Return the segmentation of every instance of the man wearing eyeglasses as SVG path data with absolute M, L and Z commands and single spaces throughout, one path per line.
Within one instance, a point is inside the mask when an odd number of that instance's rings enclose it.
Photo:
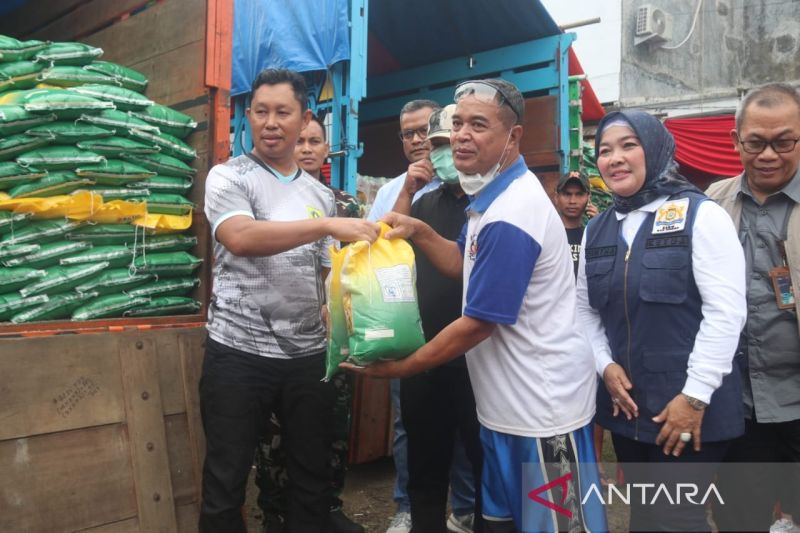
M 378 221 L 395 207 L 397 201 L 404 211 L 408 213 L 412 204 L 425 194 L 440 187 L 443 182 L 435 174 L 430 160 L 431 144 L 427 137 L 430 116 L 442 108 L 436 101 L 420 99 L 408 102 L 401 108 L 399 137 L 406 157 L 410 164 L 408 170 L 380 188 L 367 218 L 370 222 Z M 386 533 L 408 533 L 411 529 L 410 497 L 407 490 L 408 476 L 408 454 L 406 433 L 402 421 L 400 405 L 400 379 L 391 380 L 391 396 L 394 413 L 393 458 L 397 473 L 394 490 L 394 498 L 397 508 Z M 474 505 L 474 489 L 471 470 L 463 450 L 459 449 L 451 473 L 451 505 L 454 512 L 448 524 L 448 529 L 462 533 L 470 533 L 471 511 Z
M 800 531 L 791 519 L 800 522 L 800 341 L 798 330 L 800 313 L 800 193 L 799 165 L 800 161 L 800 90 L 786 84 L 774 83 L 752 89 L 740 103 L 731 135 L 744 167 L 744 174 L 712 184 L 706 193 L 728 211 L 737 227 L 746 256 L 748 315 L 735 359 L 741 368 L 746 423 L 744 436 L 732 442 L 726 458 L 727 462 L 787 463 L 784 479 L 771 477 L 767 468 L 749 472 L 747 483 L 725 483 L 724 505 L 715 507 L 715 519 L 720 530 L 766 530 L 771 522 L 774 505 L 779 500 L 783 514 L 769 531 Z M 723 484 L 727 471 L 723 469 L 720 475 Z
M 490 532 L 583 530 L 606 531 L 604 510 L 596 501 L 580 499 L 589 483 L 600 482 L 595 464 L 591 425 L 595 409 L 596 378 L 591 347 L 577 325 L 576 296 L 572 263 L 561 219 L 536 176 L 529 171 L 519 150 L 525 116 L 524 101 L 518 89 L 507 81 L 498 79 L 468 81 L 456 87 L 451 139 L 454 161 L 462 190 L 472 197 L 467 209 L 467 222 L 457 240 L 446 240 L 421 220 L 391 212 L 383 219 L 394 228 L 386 236 L 410 239 L 444 275 L 463 280 L 463 310 L 461 315 L 407 359 L 377 363 L 355 371 L 381 377 L 408 377 L 441 365 L 465 353 L 474 392 L 484 458 L 482 485 L 483 530 Z

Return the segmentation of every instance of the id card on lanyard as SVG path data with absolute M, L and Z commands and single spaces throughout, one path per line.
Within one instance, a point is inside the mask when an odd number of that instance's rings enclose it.
M 783 310 L 795 308 L 795 300 L 791 276 L 791 273 L 788 267 L 787 257 L 785 247 L 785 241 L 779 241 L 778 246 L 783 264 L 782 266 L 775 267 L 770 270 L 769 274 L 772 281 L 777 304 L 778 308 Z

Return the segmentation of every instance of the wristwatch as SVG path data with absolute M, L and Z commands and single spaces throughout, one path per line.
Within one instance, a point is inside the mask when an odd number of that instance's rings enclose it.
M 705 409 L 708 405 L 708 404 L 696 398 L 687 395 L 682 393 L 688 404 L 695 410 L 700 411 Z

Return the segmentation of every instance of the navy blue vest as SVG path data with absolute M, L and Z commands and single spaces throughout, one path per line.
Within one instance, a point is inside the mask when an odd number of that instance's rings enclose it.
M 613 209 L 608 210 L 591 221 L 586 230 L 585 257 L 589 304 L 599 312 L 609 341 L 613 360 L 624 368 L 633 385 L 632 396 L 639 408 L 639 417 L 628 422 L 622 414 L 613 418 L 611 398 L 603 384 L 598 387 L 596 420 L 601 426 L 628 438 L 653 443 L 662 426 L 651 421 L 681 390 L 686 382 L 688 361 L 702 317 L 702 300 L 694 280 L 692 268 L 692 230 L 698 206 L 708 197 L 694 192 L 681 192 L 669 199 L 690 198 L 684 230 L 653 235 L 654 212 L 645 218 L 630 248 L 626 271 L 626 257 L 628 247 L 621 235 L 621 221 L 617 220 Z M 732 373 L 724 378 L 721 386 L 714 393 L 704 415 L 701 432 L 703 441 L 710 442 L 730 439 L 742 434 L 744 429 L 741 389 L 738 366 L 733 365 Z

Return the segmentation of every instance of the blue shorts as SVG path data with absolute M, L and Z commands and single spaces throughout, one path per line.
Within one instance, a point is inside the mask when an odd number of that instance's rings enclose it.
M 598 498 L 587 498 L 584 506 L 581 501 L 592 485 L 601 487 L 596 463 L 593 440 L 593 426 L 591 423 L 567 434 L 543 438 L 525 437 L 496 432 L 481 426 L 480 435 L 484 453 L 482 480 L 483 516 L 488 521 L 514 521 L 517 531 L 524 532 L 568 531 L 578 529 L 589 532 L 607 531 L 605 510 Z

